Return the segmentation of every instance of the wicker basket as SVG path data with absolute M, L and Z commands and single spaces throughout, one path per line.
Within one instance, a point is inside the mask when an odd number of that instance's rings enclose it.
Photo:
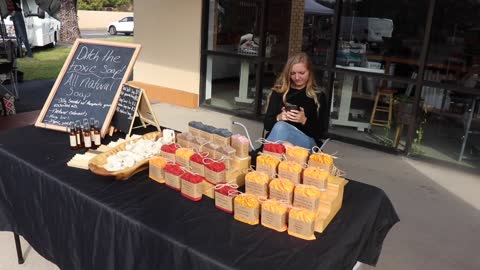
M 157 131 L 146 134 L 140 138 L 128 141 L 121 144 L 106 152 L 99 154 L 90 160 L 88 166 L 90 170 L 94 173 L 98 175 L 105 176 L 109 176 L 113 177 L 118 180 L 126 180 L 133 175 L 139 172 L 148 168 L 149 164 L 149 159 L 145 159 L 137 163 L 133 166 L 129 168 L 117 171 L 110 172 L 105 169 L 104 166 L 107 162 L 108 157 L 117 153 L 125 150 L 127 145 L 140 139 L 157 139 L 163 136 L 161 131 Z

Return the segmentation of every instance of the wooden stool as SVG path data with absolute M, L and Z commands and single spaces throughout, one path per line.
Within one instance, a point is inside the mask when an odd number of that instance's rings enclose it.
M 395 150 L 398 146 L 400 139 L 400 138 L 402 135 L 403 130 L 404 126 L 405 125 L 401 123 L 397 125 L 395 135 L 393 148 L 394 146 Z
M 373 125 L 379 126 L 390 127 L 391 126 L 393 110 L 393 96 L 396 90 L 383 88 L 377 92 L 375 99 L 373 110 L 371 115 L 370 124 Z M 377 112 L 383 112 L 388 113 L 388 120 L 384 120 L 375 118 Z M 379 99 L 383 96 L 384 96 L 388 98 L 388 106 L 380 106 L 378 105 Z

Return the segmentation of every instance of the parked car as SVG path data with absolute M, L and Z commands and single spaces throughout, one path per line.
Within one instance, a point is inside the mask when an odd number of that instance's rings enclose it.
M 132 16 L 128 16 L 116 21 L 109 24 L 107 29 L 108 31 L 111 35 L 115 35 L 118 33 L 123 33 L 127 35 L 133 34 L 134 30 L 134 17 Z

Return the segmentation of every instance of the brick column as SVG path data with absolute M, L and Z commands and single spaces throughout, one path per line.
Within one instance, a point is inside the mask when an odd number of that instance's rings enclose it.
M 290 27 L 289 44 L 289 56 L 301 51 L 302 49 L 303 34 L 304 12 L 304 0 L 292 0 L 291 9 Z

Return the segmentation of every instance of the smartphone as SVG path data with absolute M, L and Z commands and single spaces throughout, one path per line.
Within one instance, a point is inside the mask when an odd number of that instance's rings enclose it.
M 286 103 L 285 109 L 286 111 L 295 110 L 300 111 L 300 109 L 298 105 L 290 104 L 291 103 Z

